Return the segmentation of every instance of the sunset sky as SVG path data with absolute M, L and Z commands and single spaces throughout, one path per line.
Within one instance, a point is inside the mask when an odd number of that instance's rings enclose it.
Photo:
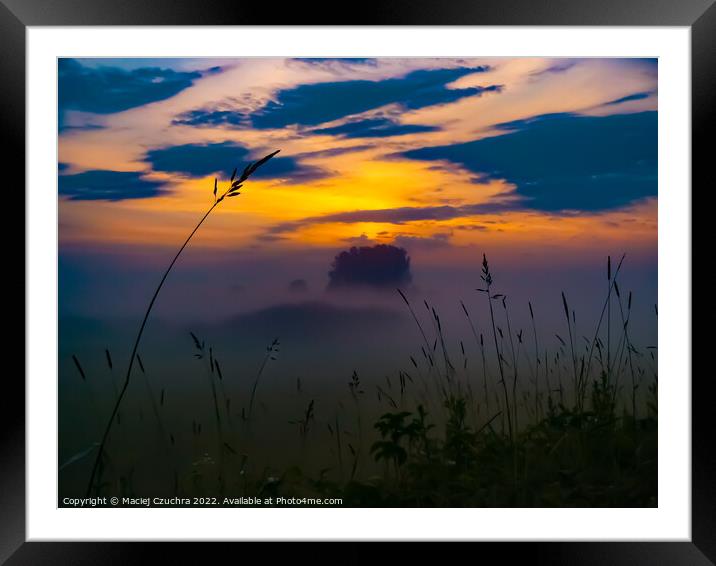
M 589 292 L 592 276 L 601 277 L 606 256 L 627 253 L 631 283 L 651 309 L 656 297 L 657 218 L 657 60 L 502 58 L 466 59 L 59 59 L 58 166 L 61 315 L 137 317 L 161 269 L 211 203 L 214 178 L 225 184 L 233 169 L 276 149 L 282 152 L 246 184 L 240 197 L 222 202 L 193 241 L 158 307 L 158 315 L 222 317 L 290 302 L 332 301 L 325 291 L 333 257 L 352 246 L 391 245 L 406 249 L 411 261 L 411 283 L 421 294 L 458 300 L 453 292 L 471 292 L 478 285 L 481 255 L 487 252 L 507 289 L 522 299 L 547 295 L 558 301 L 562 285 L 578 297 Z M 355 305 L 371 300 L 356 294 Z

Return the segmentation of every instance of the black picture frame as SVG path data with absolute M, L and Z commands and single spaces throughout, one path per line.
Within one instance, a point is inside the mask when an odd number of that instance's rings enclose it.
M 692 42 L 692 186 L 706 183 L 711 156 L 707 140 L 716 93 L 716 7 L 713 0 L 613 0 L 594 2 L 587 0 L 459 0 L 437 3 L 430 0 L 391 0 L 378 3 L 362 1 L 350 16 L 343 4 L 289 4 L 276 8 L 264 3 L 186 0 L 126 0 L 111 2 L 107 0 L 0 0 L 0 102 L 0 127 L 4 149 L 0 153 L 7 190 L 17 195 L 25 184 L 25 34 L 27 26 L 144 25 L 477 25 L 644 26 L 690 26 Z M 692 542 L 482 543 L 474 556 L 482 561 L 599 565 L 642 564 L 716 564 L 716 453 L 713 449 L 713 377 L 708 372 L 680 377 L 692 380 Z M 159 552 L 163 563 L 203 563 L 216 551 L 225 552 L 226 543 L 212 546 L 162 543 L 53 543 L 25 542 L 25 388 L 18 371 L 5 370 L 0 416 L 0 561 L 11 565 L 34 564 L 111 564 L 140 563 Z M 20 304 L 14 297 L 24 292 L 26 282 L 19 258 L 7 259 L 7 269 L 18 275 L 6 276 L 6 303 Z M 372 544 L 351 543 L 352 548 L 321 554 L 339 562 L 365 560 L 377 553 Z M 17 236 L 23 228 L 6 221 L 3 225 L 7 253 L 21 254 Z M 269 550 L 271 561 L 298 552 L 288 545 Z M 9 216 L 25 223 L 16 206 Z M 6 359 L 20 354 L 6 351 Z

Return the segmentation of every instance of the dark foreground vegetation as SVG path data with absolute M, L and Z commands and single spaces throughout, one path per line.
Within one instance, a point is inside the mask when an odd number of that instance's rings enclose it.
M 248 491 L 266 496 L 341 497 L 344 506 L 528 507 L 646 507 L 657 506 L 657 379 L 654 352 L 643 353 L 633 346 L 628 334 L 632 299 L 630 293 L 623 304 L 616 277 L 622 262 L 614 273 L 608 259 L 609 290 L 595 335 L 579 353 L 575 350 L 571 327 L 576 317 L 562 294 L 568 341 L 556 336 L 561 348 L 551 356 L 523 356 L 528 369 L 524 377 L 519 374 L 522 331 L 507 339 L 492 312 L 499 373 L 494 400 L 486 362 L 478 382 L 484 386 L 481 392 L 455 369 L 446 347 L 438 354 L 443 337 L 439 315 L 426 302 L 425 307 L 432 316 L 436 335 L 432 343 L 405 294 L 401 294 L 428 346 L 423 348 L 424 373 L 415 358 L 410 358 L 415 373 L 421 376 L 423 390 L 413 374 L 401 371 L 395 394 L 390 380 L 377 388 L 377 399 L 390 407 L 372 426 L 374 440 L 368 444 L 370 456 L 380 465 L 378 473 L 367 479 L 355 479 L 361 455 L 351 442 L 360 442 L 360 404 L 364 391 L 356 374 L 347 386 L 356 408 L 358 435 L 347 436 L 337 425 L 326 424 L 335 445 L 331 451 L 337 466 L 325 469 L 318 477 L 307 477 L 298 466 L 255 482 Z M 509 327 L 509 310 L 504 296 L 490 293 L 492 278 L 486 257 L 483 261 L 483 281 L 487 300 L 499 302 L 504 321 Z M 602 330 L 613 340 L 610 318 L 612 305 L 620 313 L 616 352 L 608 352 L 600 336 Z M 299 424 L 304 439 L 314 419 L 312 401 Z M 428 401 L 431 390 L 440 402 L 433 416 L 419 400 Z M 418 389 L 411 410 L 404 410 L 410 389 Z M 519 396 L 517 382 L 523 377 L 530 388 Z M 474 334 L 485 356 L 485 335 Z M 562 379 L 572 380 L 571 394 L 567 393 Z M 539 352 L 536 327 L 533 334 L 535 352 Z M 349 462 L 344 462 L 343 447 L 347 442 Z M 434 379 L 432 389 L 423 379 Z M 506 360 L 513 355 L 514 367 Z M 436 358 L 442 356 L 442 369 Z
M 371 452 L 384 466 L 383 474 L 367 480 L 339 482 L 325 477 L 311 478 L 304 476 L 300 468 L 290 468 L 278 476 L 256 482 L 249 491 L 264 496 L 280 496 L 337 497 L 347 506 L 506 507 L 648 507 L 657 505 L 657 423 L 655 414 L 636 420 L 629 414 L 617 415 L 608 407 L 577 412 L 562 406 L 553 406 L 539 423 L 529 426 L 511 441 L 488 424 L 483 430 L 475 430 L 467 424 L 465 398 L 453 397 L 448 402 L 449 419 L 442 432 L 437 432 L 421 406 L 414 412 L 401 411 L 384 414 L 375 425 L 381 438 L 373 443 Z

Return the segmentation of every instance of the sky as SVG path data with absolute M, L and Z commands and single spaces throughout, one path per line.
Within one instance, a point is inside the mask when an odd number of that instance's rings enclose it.
M 453 310 L 461 297 L 475 301 L 483 252 L 491 259 L 497 286 L 521 305 L 543 302 L 546 313 L 558 312 L 563 288 L 590 317 L 602 299 L 606 258 L 627 255 L 623 275 L 646 319 L 656 300 L 657 220 L 657 61 L 645 59 L 446 58 L 370 59 L 242 59 L 58 59 L 58 162 L 60 318 L 106 320 L 137 320 L 164 267 L 213 200 L 214 178 L 225 189 L 232 171 L 279 148 L 281 152 L 244 185 L 241 196 L 222 202 L 193 239 L 168 282 L 154 315 L 163 320 L 226 321 L 238 316 L 276 331 L 301 322 L 364 319 L 357 309 L 403 308 L 393 290 L 397 287 Z M 642 323 L 643 343 L 655 339 L 656 321 Z

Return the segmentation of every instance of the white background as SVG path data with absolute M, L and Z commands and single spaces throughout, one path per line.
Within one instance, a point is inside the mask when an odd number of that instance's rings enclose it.
M 389 27 L 133 28 L 112 27 L 106 28 L 27 28 L 27 286 L 27 540 L 135 540 L 332 539 L 619 540 L 690 540 L 691 457 L 690 426 L 691 367 L 690 164 L 690 28 L 567 28 Z M 75 509 L 57 508 L 57 293 L 57 190 L 57 61 L 58 56 L 95 57 L 362 56 L 484 57 L 489 56 L 658 57 L 659 139 L 658 191 L 659 205 L 659 507 L 655 509 L 379 509 L 320 508 L 122 509 Z M 55 345 L 54 354 L 48 354 L 48 345 Z

